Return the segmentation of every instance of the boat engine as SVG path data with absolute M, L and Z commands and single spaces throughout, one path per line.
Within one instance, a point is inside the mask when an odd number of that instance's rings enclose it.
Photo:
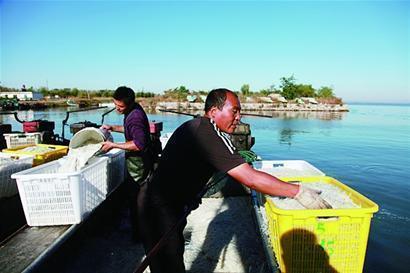
M 86 120 L 83 122 L 81 122 L 70 124 L 70 131 L 73 135 L 75 134 L 82 129 L 89 127 L 100 128 L 101 125 L 98 125 L 95 123 Z
M 250 124 L 245 123 L 241 123 L 237 125 L 234 132 L 231 135 L 231 139 L 236 148 L 240 151 L 244 150 L 249 151 L 251 148 L 255 143 L 255 138 L 251 136 Z

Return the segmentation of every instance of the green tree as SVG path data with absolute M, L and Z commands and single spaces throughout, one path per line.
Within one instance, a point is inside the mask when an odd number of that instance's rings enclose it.
M 269 94 L 274 93 L 269 89 L 262 89 L 259 91 L 260 95 L 264 96 L 268 96 Z
M 287 78 L 285 77 L 280 78 L 280 86 L 281 90 L 280 94 L 285 98 L 289 100 L 291 100 L 297 97 L 297 90 L 296 83 L 295 85 L 296 80 L 293 75 Z
M 76 88 L 72 88 L 74 89 L 71 89 L 70 95 L 76 97 L 77 97 L 79 93 L 79 90 Z
M 154 97 L 155 95 L 155 94 L 150 92 L 146 92 L 140 91 L 141 92 L 137 92 L 135 93 L 136 97 L 144 97 L 142 98 Z
M 48 96 L 50 93 L 50 92 L 47 87 L 41 87 L 38 89 L 40 93 L 44 96 Z
M 327 87 L 325 86 L 323 87 L 322 87 L 318 90 L 317 95 L 318 97 L 325 98 L 333 98 L 334 96 L 333 89 L 331 87 Z
M 250 88 L 249 84 L 244 84 L 243 86 L 242 84 L 241 91 L 242 95 L 247 96 L 250 94 Z
M 185 86 L 181 86 L 179 87 L 174 89 L 174 91 L 175 91 L 180 94 L 185 94 L 183 95 L 189 94 L 189 88 L 188 90 Z
M 98 91 L 97 90 L 97 94 L 101 97 L 109 97 L 111 98 L 113 96 L 114 92 L 113 90 L 103 89 Z
M 311 86 L 313 85 L 307 84 L 300 84 L 296 85 L 296 91 L 297 97 L 315 97 L 316 95 L 316 90 Z
M 188 90 L 185 86 L 181 86 L 173 89 L 171 89 L 164 91 L 165 98 L 166 97 L 167 97 L 180 100 L 184 100 L 189 93 L 189 88 Z
M 79 90 L 76 97 L 82 98 L 86 99 L 84 98 L 88 98 L 88 92 L 84 90 Z

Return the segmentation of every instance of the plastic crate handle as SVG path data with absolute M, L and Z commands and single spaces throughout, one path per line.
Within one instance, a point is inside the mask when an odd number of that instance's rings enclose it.
M 337 216 L 319 216 L 315 218 L 318 220 L 316 221 L 323 222 L 329 222 L 338 221 L 339 219 L 339 217 Z

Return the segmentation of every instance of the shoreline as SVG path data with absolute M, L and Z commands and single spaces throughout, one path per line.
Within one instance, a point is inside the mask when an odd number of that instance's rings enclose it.
M 278 111 L 282 112 L 286 111 L 295 112 L 301 111 L 324 112 L 349 112 L 347 105 L 331 104 L 307 104 L 285 103 L 276 104 L 272 103 L 241 103 L 242 111 L 248 111 L 252 112 L 261 111 Z M 204 103 L 175 102 L 158 102 L 153 110 L 169 110 L 178 111 L 182 110 L 195 111 L 200 111 L 204 109 Z M 143 107 L 150 107 L 150 105 L 145 105 L 142 102 Z
M 245 102 L 241 104 L 243 112 L 259 112 L 261 111 L 277 112 L 349 112 L 348 106 L 345 104 L 314 104 L 282 103 L 253 103 Z M 111 98 L 99 98 L 101 99 L 83 100 L 77 100 L 77 106 L 71 106 L 66 104 L 69 99 L 47 100 L 25 101 L 19 101 L 19 106 L 14 109 L 2 109 L 2 111 L 12 110 L 19 110 L 40 109 L 60 107 L 80 107 L 80 108 L 96 106 L 101 106 L 114 107 Z M 149 99 L 143 99 L 137 98 L 137 100 L 146 110 L 151 111 L 169 110 L 176 111 L 202 111 L 204 108 L 204 102 L 192 102 L 164 101 Z

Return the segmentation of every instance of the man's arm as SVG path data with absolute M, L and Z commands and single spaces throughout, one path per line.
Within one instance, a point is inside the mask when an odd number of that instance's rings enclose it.
M 228 174 L 238 181 L 244 185 L 257 191 L 265 194 L 278 196 L 289 197 L 293 198 L 297 194 L 299 190 L 299 186 L 297 185 L 281 181 L 275 177 L 263 172 L 253 169 L 248 163 L 244 163 L 228 171 Z
M 114 148 L 117 148 L 130 151 L 139 151 L 140 149 L 135 145 L 133 141 L 128 141 L 124 143 L 117 143 L 109 141 L 106 141 L 102 143 L 102 148 L 100 149 L 106 152 Z M 113 132 L 117 132 L 124 133 L 124 126 L 120 125 L 107 125 L 105 124 L 100 127 L 100 129 L 110 130 L 109 131 Z
M 246 163 L 244 163 L 228 171 L 228 174 L 241 183 L 248 187 L 265 194 L 278 196 L 289 197 L 296 199 L 301 204 L 305 207 L 311 209 L 322 209 L 331 208 L 331 205 L 329 204 L 319 196 L 320 192 L 304 187 L 305 186 L 288 183 L 266 173 L 255 170 Z
M 106 152 L 114 148 L 117 148 L 129 151 L 140 151 L 139 147 L 135 145 L 136 144 L 132 141 L 128 141 L 124 143 L 116 143 L 109 141 L 107 141 L 102 143 L 102 147 L 101 149 Z
M 107 125 L 105 124 L 100 127 L 101 129 L 105 129 L 113 132 L 117 132 L 124 133 L 124 127 L 121 125 Z

